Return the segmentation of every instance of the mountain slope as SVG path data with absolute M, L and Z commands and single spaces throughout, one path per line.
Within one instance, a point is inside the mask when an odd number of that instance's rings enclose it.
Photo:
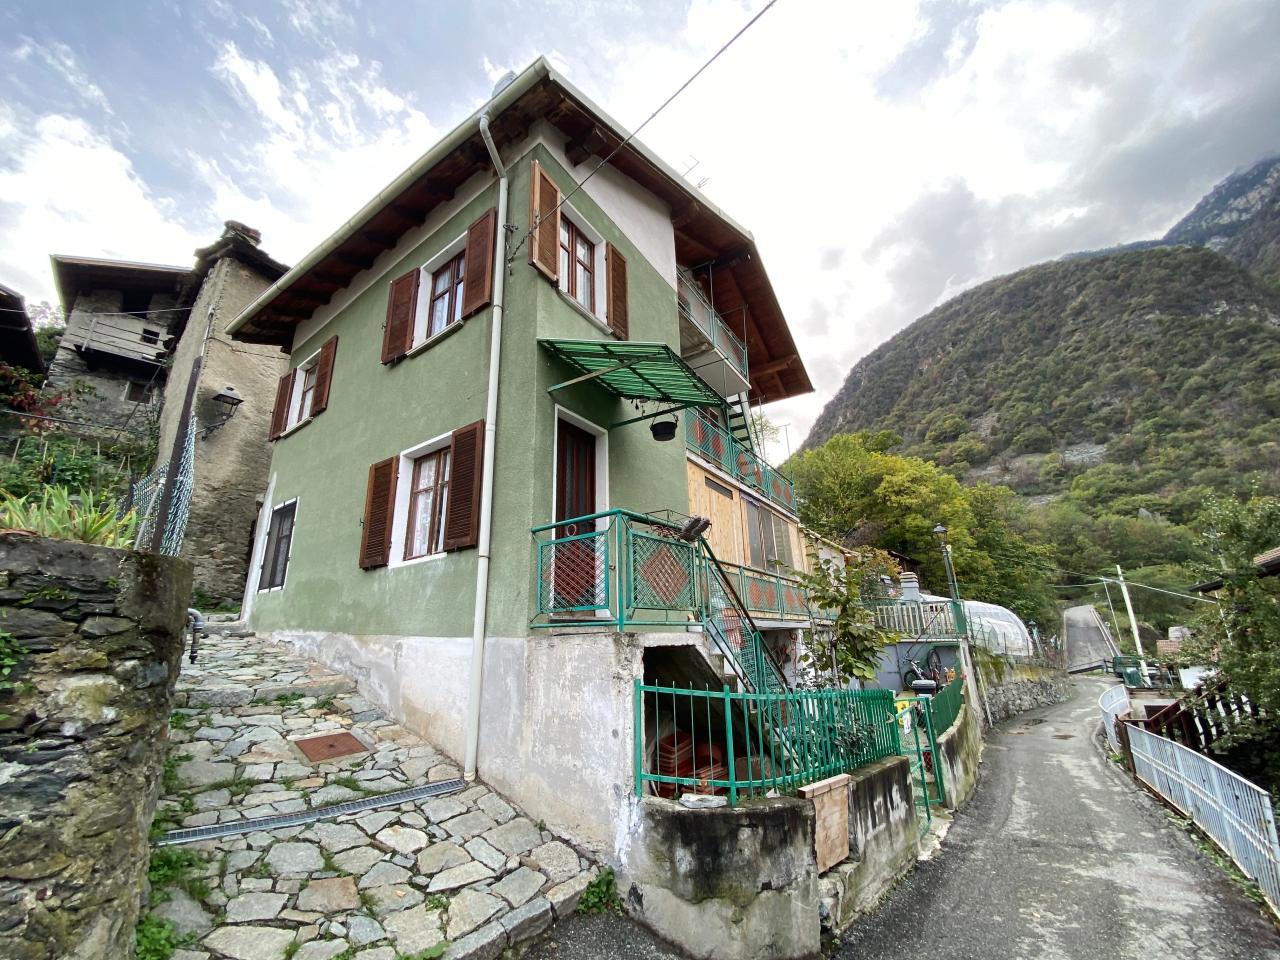
M 1250 271 L 1272 280 L 1280 279 L 1280 155 L 1263 161 L 1249 169 L 1225 179 L 1203 198 L 1189 214 L 1171 228 L 1162 240 L 1163 244 L 1189 244 L 1206 246 L 1221 253 Z
M 932 311 L 859 362 L 817 421 L 805 445 L 814 446 L 837 432 L 890 429 L 904 437 L 904 450 L 938 460 L 966 478 L 1008 482 L 1025 493 L 1056 493 L 1091 466 L 1092 479 L 1111 483 L 1116 496 L 1137 495 L 1137 504 L 1178 514 L 1179 494 L 1235 484 L 1254 470 L 1280 475 L 1280 433 L 1272 422 L 1280 416 L 1280 293 L 1210 249 L 1183 246 L 1116 253 L 1039 265 L 976 287 Z

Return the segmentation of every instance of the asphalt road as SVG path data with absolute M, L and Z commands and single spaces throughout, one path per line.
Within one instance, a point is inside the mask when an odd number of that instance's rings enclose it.
M 1080 666 L 1096 663 L 1101 660 L 1113 658 L 1116 654 L 1089 606 L 1069 607 L 1064 613 L 1064 623 L 1066 659 L 1069 667 Z
M 855 924 L 834 949 L 837 960 L 1232 960 L 1280 960 L 1280 936 L 1260 911 L 1174 826 L 1156 802 L 1143 794 L 1093 745 L 1097 698 L 1105 682 L 1082 677 L 1069 703 L 1023 714 L 989 733 L 978 790 L 956 818 L 939 852 L 908 875 L 875 911 Z M 677 960 L 681 955 L 623 917 L 577 917 L 554 928 L 524 955 L 539 960 Z
M 1102 680 L 1080 679 L 1069 703 L 1024 714 L 998 727 L 988 738 L 979 786 L 970 802 L 958 813 L 940 852 L 909 875 L 871 916 L 854 926 L 835 955 L 841 959 L 1060 960 L 1064 958 L 1134 960 L 1263 960 L 1280 957 L 1280 936 L 1254 905 L 1175 828 L 1155 801 L 1145 796 L 1091 743 Z

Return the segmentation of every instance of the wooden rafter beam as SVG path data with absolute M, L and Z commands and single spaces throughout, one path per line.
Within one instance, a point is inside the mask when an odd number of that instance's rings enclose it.
M 581 165 L 590 157 L 603 152 L 607 142 L 605 135 L 598 125 L 592 123 L 581 136 L 575 138 L 568 143 L 565 148 L 566 157 L 575 166 Z

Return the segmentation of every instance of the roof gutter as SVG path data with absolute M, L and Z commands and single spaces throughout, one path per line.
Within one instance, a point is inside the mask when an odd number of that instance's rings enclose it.
M 487 619 L 487 598 L 489 586 L 499 382 L 505 292 L 508 198 L 508 175 L 489 129 L 490 117 L 487 108 L 478 118 L 478 127 L 498 176 L 499 191 L 496 217 L 492 316 L 491 323 L 489 368 L 487 386 L 475 598 L 473 614 L 472 647 L 464 765 L 464 780 L 471 781 L 476 778 L 483 686 L 483 673 Z
M 478 116 L 498 116 L 535 84 L 551 74 L 545 58 L 539 58 L 492 98 L 477 112 L 457 126 L 429 151 L 423 155 L 328 237 L 246 307 L 227 327 L 227 333 L 233 335 L 295 282 L 313 269 L 330 254 L 354 235 L 395 198 L 469 139 L 476 132 Z

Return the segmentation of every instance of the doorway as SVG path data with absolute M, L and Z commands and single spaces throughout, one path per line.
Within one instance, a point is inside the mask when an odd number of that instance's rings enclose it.
M 606 535 L 594 520 L 560 523 L 595 514 L 599 509 L 599 470 L 597 460 L 597 435 L 559 416 L 556 424 L 555 487 L 554 519 L 558 525 L 555 532 L 559 541 L 554 558 L 554 609 L 563 614 L 608 608 L 607 573 L 605 551 Z

